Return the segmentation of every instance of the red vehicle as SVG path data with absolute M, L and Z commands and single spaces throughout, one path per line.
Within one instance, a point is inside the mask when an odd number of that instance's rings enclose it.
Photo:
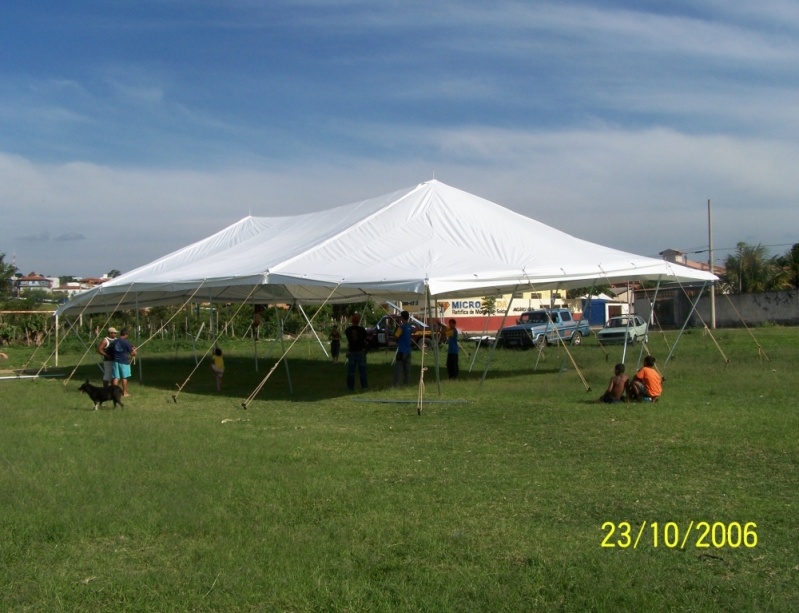
M 382 316 L 375 326 L 367 329 L 367 346 L 369 350 L 382 348 L 395 349 L 397 344 L 394 334 L 401 321 L 400 314 L 390 314 Z M 411 316 L 410 323 L 412 327 L 412 341 L 414 346 L 427 349 L 431 347 L 433 338 L 437 338 L 439 344 L 446 342 L 446 326 L 439 321 L 434 321 L 431 326 Z

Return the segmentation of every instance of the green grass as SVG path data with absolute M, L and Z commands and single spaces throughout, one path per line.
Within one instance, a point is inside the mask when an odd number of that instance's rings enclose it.
M 344 387 L 345 364 L 331 365 L 313 343 L 299 342 L 288 358 L 293 394 L 281 364 L 246 411 L 240 407 L 274 362 L 263 342 L 258 373 L 248 344 L 226 343 L 225 391 L 217 395 L 209 368 L 203 363 L 173 403 L 172 396 L 195 367 L 191 355 L 169 349 L 142 355 L 143 384 L 133 380 L 126 410 L 95 410 L 77 388 L 86 377 L 100 383 L 95 365 L 81 365 L 68 385 L 61 379 L 0 381 L 0 610 L 7 611 L 621 611 L 790 611 L 799 605 L 798 489 L 799 431 L 795 378 L 799 330 L 774 327 L 754 330 L 769 363 L 745 330 L 718 330 L 715 336 L 729 361 L 727 365 L 710 337 L 695 331 L 684 336 L 669 365 L 664 338 L 653 338 L 651 347 L 666 375 L 664 398 L 658 404 L 604 405 L 596 403 L 622 350 L 613 347 L 608 358 L 593 340 L 572 352 L 592 390 L 588 393 L 561 348 L 549 348 L 535 371 L 536 351 L 497 351 L 483 386 L 478 383 L 488 353 L 481 351 L 471 374 L 467 355 L 461 356 L 462 381 L 441 381 L 441 396 L 431 367 L 427 374 L 423 415 L 416 413 L 417 388 L 392 390 L 389 356 L 370 354 L 370 392 L 349 394 Z M 649 527 L 635 548 L 602 548 L 603 523 L 630 521 L 634 539 L 641 522 L 677 522 L 683 535 L 690 521 L 757 523 L 757 546 L 697 549 L 695 532 L 686 547 L 653 546 Z M 27 361 L 27 350 L 14 349 L 10 361 L 16 367 Z M 70 374 L 78 356 L 61 356 L 62 372 Z M 636 348 L 627 362 L 631 371 L 639 355 Z

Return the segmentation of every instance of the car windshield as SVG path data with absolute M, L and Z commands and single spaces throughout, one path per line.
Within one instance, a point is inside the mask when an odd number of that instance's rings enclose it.
M 628 322 L 627 318 L 614 318 L 608 321 L 608 324 L 605 326 L 611 328 L 622 327 L 628 327 Z M 635 322 L 631 320 L 629 323 L 630 326 L 634 326 Z

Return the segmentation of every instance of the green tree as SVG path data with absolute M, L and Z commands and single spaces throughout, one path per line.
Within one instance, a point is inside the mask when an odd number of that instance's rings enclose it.
M 481 298 L 481 303 L 480 314 L 488 316 L 493 315 L 496 311 L 496 297 L 492 296 L 485 296 Z
M 791 286 L 789 275 L 785 268 L 781 266 L 777 257 L 769 257 L 766 248 L 761 245 L 752 246 L 740 241 L 737 245 L 736 252 L 727 256 L 725 263 L 726 271 L 723 278 L 733 292 L 746 293 L 772 291 L 785 289 Z
M 779 258 L 779 262 L 786 272 L 788 276 L 788 281 L 792 287 L 799 287 L 799 243 L 793 245 L 791 249 L 783 256 Z
M 6 264 L 4 260 L 5 256 L 5 253 L 0 253 L 0 301 L 4 301 L 12 296 L 12 288 L 13 278 L 17 271 L 16 267 L 10 264 Z
M 611 293 L 611 286 L 608 284 L 604 284 L 600 285 L 580 287 L 567 290 L 567 299 L 576 299 L 589 294 L 596 296 L 603 293 L 607 294 Z

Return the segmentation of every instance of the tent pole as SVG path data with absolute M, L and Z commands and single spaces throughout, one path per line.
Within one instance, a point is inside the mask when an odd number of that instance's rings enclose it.
M 486 319 L 481 336 L 477 343 L 469 368 L 469 373 L 471 373 L 476 360 L 477 355 L 481 347 L 483 339 L 486 335 L 487 330 L 490 320 L 490 318 L 493 312 L 486 312 Z
M 285 357 L 286 351 L 284 341 L 284 330 L 283 326 L 284 322 L 280 317 L 276 309 L 276 315 L 278 323 L 278 332 L 280 339 L 280 343 L 282 351 Z M 293 389 L 289 367 L 287 358 L 283 360 L 286 372 L 287 382 L 288 383 L 289 393 L 293 395 Z M 290 307 L 286 315 L 286 319 L 290 311 Z
M 438 302 L 437 299 L 434 303 L 434 312 L 435 316 L 432 322 L 429 324 L 430 328 L 435 360 L 435 365 L 437 388 L 439 396 L 442 394 L 440 371 L 439 331 L 434 329 L 433 323 L 438 324 L 439 321 Z M 426 292 L 426 297 L 429 310 L 430 298 L 429 285 Z
M 654 294 L 653 299 L 649 306 L 650 310 L 647 327 L 647 343 L 642 343 L 639 353 L 636 369 L 637 371 L 640 366 L 642 361 L 643 353 L 645 346 L 648 342 L 648 337 L 652 324 L 654 321 L 654 310 L 662 279 L 662 274 L 658 279 Z
M 518 289 L 518 284 L 511 293 L 511 297 L 506 308 L 504 315 L 496 334 L 494 342 L 491 347 L 484 371 L 479 383 L 479 388 L 481 389 L 488 372 L 494 353 L 499 341 L 501 329 L 504 327 L 504 324 L 510 311 L 515 294 Z
M 589 335 L 590 335 L 590 323 L 591 302 L 594 289 L 595 291 L 597 281 L 598 280 L 594 279 L 591 286 L 585 306 L 582 311 L 583 311 L 582 318 L 585 318 L 586 311 L 588 313 Z M 565 354 L 561 362 L 560 373 L 566 368 L 566 361 L 567 357 Z M 579 323 L 578 326 L 579 329 Z
M 138 347 L 141 343 L 140 342 L 140 316 L 138 298 L 138 292 L 135 296 L 136 312 L 136 342 Z M 139 383 L 142 384 L 143 382 L 143 368 L 142 363 L 140 355 L 137 360 L 138 364 L 139 379 Z
M 258 356 L 256 334 L 256 329 L 252 324 L 256 321 L 253 315 L 253 321 L 251 322 L 250 329 L 253 341 L 253 352 L 254 360 L 255 372 L 258 372 Z M 255 302 L 255 298 L 253 298 L 253 310 L 255 311 L 256 306 Z
M 59 316 L 55 314 L 55 367 L 58 367 L 59 359 Z
M 330 357 L 323 343 L 319 337 L 310 320 L 304 310 L 301 304 L 297 303 L 298 308 L 303 316 L 305 320 L 308 324 L 317 341 L 325 354 L 326 358 Z
M 676 347 L 684 331 L 687 326 L 691 316 L 694 312 L 699 301 L 704 291 L 708 284 L 707 280 L 702 286 L 698 294 L 696 299 L 693 303 L 691 308 L 688 314 L 685 319 L 684 323 L 677 338 L 672 346 L 671 350 L 668 355 L 664 363 L 664 367 L 671 358 Z
M 623 346 L 622 363 L 625 364 L 626 363 L 626 359 L 628 344 L 628 340 L 630 323 L 632 306 L 633 302 L 632 297 L 632 287 L 628 280 L 627 297 L 627 304 L 628 308 L 626 321 L 624 345 Z

